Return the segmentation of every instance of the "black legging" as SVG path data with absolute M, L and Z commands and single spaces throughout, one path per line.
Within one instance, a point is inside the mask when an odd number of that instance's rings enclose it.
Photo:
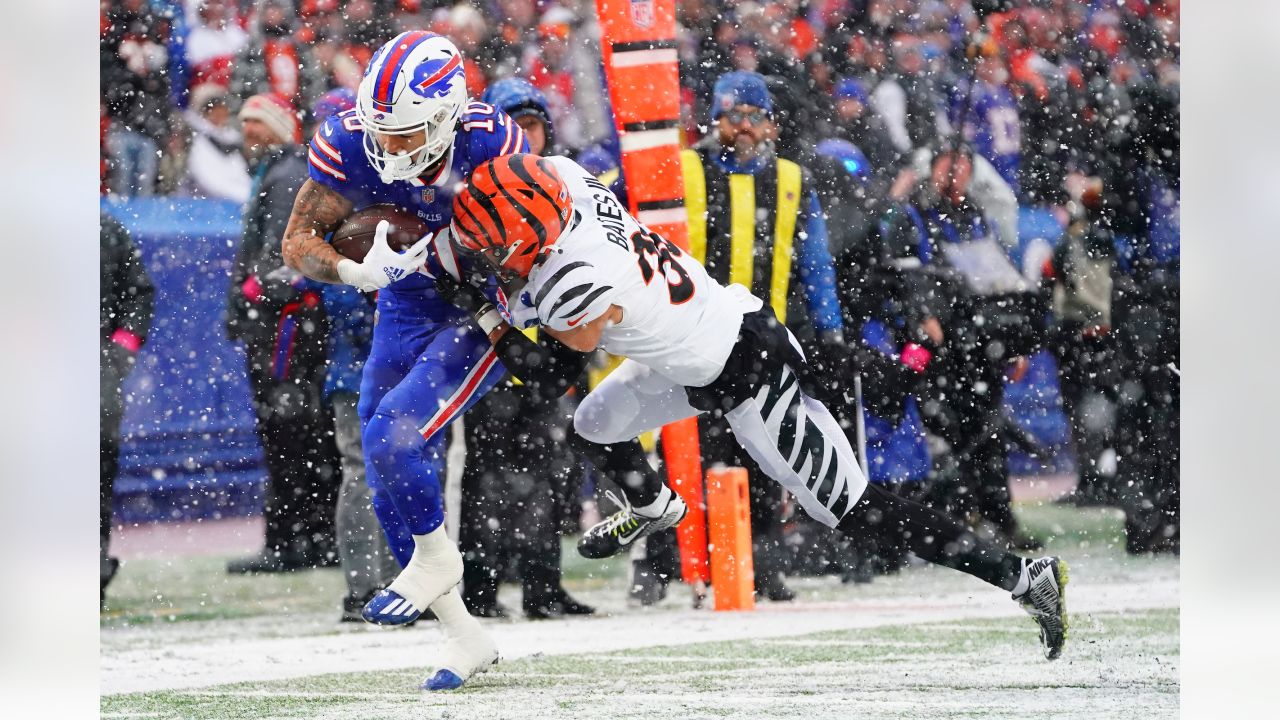
M 913 501 L 895 495 L 875 484 L 869 484 L 858 503 L 836 526 L 841 532 L 852 537 L 873 534 L 891 543 L 899 544 L 925 560 L 961 571 L 1007 590 L 1014 588 L 1021 574 L 1021 558 L 977 537 L 969 528 L 952 518 Z

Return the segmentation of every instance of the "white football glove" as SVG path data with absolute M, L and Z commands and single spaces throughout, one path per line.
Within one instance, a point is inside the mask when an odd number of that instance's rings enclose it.
M 365 292 L 380 290 L 418 270 L 425 261 L 432 234 L 426 235 L 403 253 L 398 253 L 390 248 L 386 238 L 391 224 L 384 220 L 379 222 L 375 232 L 373 245 L 362 262 L 358 263 L 349 259 L 340 260 L 336 267 L 340 280 Z

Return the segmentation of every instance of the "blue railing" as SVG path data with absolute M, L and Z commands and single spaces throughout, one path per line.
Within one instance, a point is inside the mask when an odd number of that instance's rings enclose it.
M 116 484 L 118 521 L 133 522 L 243 515 L 260 511 L 264 474 L 261 449 L 256 437 L 243 349 L 227 340 L 223 318 L 226 293 L 240 235 L 241 208 L 236 203 L 169 198 L 153 198 L 103 203 L 101 208 L 124 224 L 140 250 L 156 290 L 153 326 L 134 370 L 125 382 L 120 475 Z

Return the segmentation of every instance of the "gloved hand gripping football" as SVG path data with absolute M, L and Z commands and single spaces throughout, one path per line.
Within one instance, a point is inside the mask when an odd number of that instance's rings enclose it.
M 391 225 L 386 220 L 379 222 L 376 229 L 373 244 L 363 261 L 358 263 L 349 259 L 343 259 L 335 266 L 341 281 L 366 292 L 379 290 L 419 269 L 425 261 L 430 243 L 434 235 L 430 234 L 423 237 L 403 253 L 398 253 L 390 247 L 387 237 Z

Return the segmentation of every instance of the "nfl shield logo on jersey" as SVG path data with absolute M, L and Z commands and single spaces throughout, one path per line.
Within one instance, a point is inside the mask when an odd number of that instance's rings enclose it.
M 435 187 L 425 187 L 421 189 L 421 199 L 424 204 L 430 204 L 434 202 L 435 198 Z
M 653 25 L 655 18 L 653 0 L 630 0 L 630 16 L 633 22 L 637 27 L 647 29 Z

